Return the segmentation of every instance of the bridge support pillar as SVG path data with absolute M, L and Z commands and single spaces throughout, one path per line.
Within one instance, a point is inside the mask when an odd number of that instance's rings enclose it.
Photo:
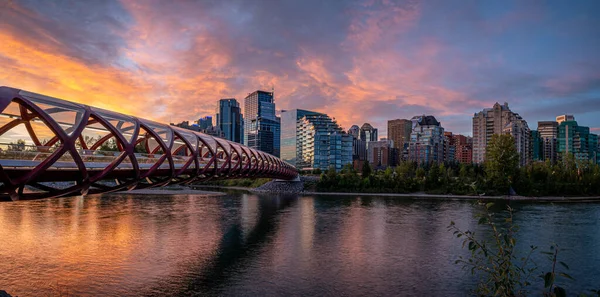
M 13 192 L 9 194 L 10 198 L 12 201 L 16 201 L 20 200 L 19 196 L 17 192 Z

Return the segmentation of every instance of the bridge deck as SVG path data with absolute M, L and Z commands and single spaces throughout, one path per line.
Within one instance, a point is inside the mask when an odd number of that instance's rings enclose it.
M 9 168 L 13 169 L 30 170 L 38 166 L 43 161 L 21 160 L 14 160 L 0 159 L 0 165 L 5 169 Z M 74 162 L 57 161 L 50 166 L 47 170 L 80 170 Z M 87 170 L 102 170 L 111 164 L 107 162 L 84 162 L 85 166 Z M 121 163 L 114 169 L 121 170 L 132 169 L 134 168 L 132 163 Z M 149 162 L 147 163 L 139 163 L 138 165 L 140 169 L 149 169 L 156 164 L 153 162 Z M 166 169 L 170 168 L 169 163 L 165 161 L 157 168 Z M 181 169 L 186 163 L 174 163 L 174 169 Z M 206 165 L 206 161 L 203 165 L 201 162 L 201 166 Z
M 0 87 L 0 196 L 7 196 L 13 200 L 52 197 L 160 186 L 175 183 L 190 183 L 200 179 L 250 177 L 264 177 L 292 179 L 298 174 L 293 166 L 270 154 L 224 139 L 152 121 L 8 87 Z M 47 181 L 69 181 L 74 185 L 67 188 L 54 187 Z M 34 194 L 27 193 L 33 188 L 40 190 Z M 111 179 L 112 183 L 101 182 Z

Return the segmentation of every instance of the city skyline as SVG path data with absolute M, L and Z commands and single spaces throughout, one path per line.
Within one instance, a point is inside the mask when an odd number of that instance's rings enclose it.
M 471 121 L 473 114 L 498 102 L 506 102 L 535 128 L 535 123 L 552 119 L 559 114 L 576 114 L 579 123 L 590 127 L 592 133 L 600 133 L 600 68 L 598 30 L 600 22 L 594 15 L 600 4 L 593 1 L 580 1 L 574 4 L 553 2 L 545 4 L 510 2 L 464 3 L 458 8 L 451 2 L 341 2 L 337 3 L 291 2 L 268 5 L 264 2 L 191 3 L 137 2 L 77 2 L 11 1 L 0 5 L 0 15 L 4 21 L 0 34 L 5 45 L 0 50 L 0 84 L 20 88 L 166 122 L 212 115 L 219 98 L 243 98 L 255 89 L 275 90 L 278 109 L 298 108 L 325 112 L 335 118 L 344 129 L 367 122 L 379 129 L 380 137 L 387 137 L 387 119 L 408 119 L 419 114 L 431 114 L 443 122 L 446 130 L 472 136 Z

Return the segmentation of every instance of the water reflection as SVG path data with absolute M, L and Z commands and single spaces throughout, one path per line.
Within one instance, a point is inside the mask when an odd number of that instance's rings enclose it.
M 384 296 L 407 295 L 465 295 L 475 280 L 453 263 L 458 256 L 468 254 L 445 228 L 452 219 L 462 228 L 474 230 L 485 236 L 491 235 L 476 224 L 473 214 L 480 211 L 467 202 L 447 202 L 375 197 L 302 197 L 260 196 L 236 193 L 225 196 L 214 197 L 193 195 L 149 196 L 115 195 L 65 198 L 0 204 L 0 237 L 6 244 L 0 245 L 0 262 L 5 273 L 0 278 L 0 288 L 18 296 L 56 295 L 57 287 L 72 294 L 84 296 L 107 295 L 129 296 L 142 295 L 178 296 L 183 295 L 249 295 L 254 296 L 309 295 L 371 295 Z M 600 240 L 600 204 L 545 205 L 515 205 L 515 221 L 522 227 L 517 239 L 524 247 L 554 242 L 569 249 L 563 253 L 563 260 L 570 264 L 577 281 L 567 286 L 571 292 L 578 292 L 600 282 L 598 275 Z
M 176 293 L 175 295 L 189 295 L 197 293 L 220 295 L 220 289 L 224 288 L 232 275 L 244 267 L 272 238 L 271 236 L 276 232 L 278 219 L 277 218 L 279 211 L 291 205 L 296 201 L 296 197 L 251 197 L 256 201 L 258 205 L 256 213 L 257 220 L 253 227 L 249 230 L 243 228 L 242 223 L 235 223 L 228 228 L 223 234 L 219 242 L 217 252 L 212 255 L 214 256 L 202 265 L 195 267 L 186 267 L 191 271 L 199 271 L 190 275 L 187 286 L 184 290 Z M 250 197 L 245 194 L 246 203 Z M 244 216 L 242 222 L 247 221 L 248 218 Z

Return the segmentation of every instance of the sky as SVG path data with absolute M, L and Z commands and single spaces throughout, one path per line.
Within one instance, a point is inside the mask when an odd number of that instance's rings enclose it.
M 335 118 L 345 129 L 368 122 L 380 130 L 380 137 L 387 134 L 387 120 L 426 114 L 435 116 L 447 131 L 471 135 L 473 114 L 498 102 L 506 103 L 535 129 L 538 121 L 551 120 L 561 114 L 574 114 L 578 123 L 600 132 L 600 1 L 473 1 L 467 0 L 411 1 L 373 0 L 339 1 L 307 0 L 298 1 L 244 0 L 167 1 L 163 0 L 66 0 L 40 1 L 0 0 L 0 84 L 163 122 L 180 122 L 214 114 L 218 99 L 234 97 L 241 103 L 247 94 L 258 89 L 274 90 L 277 110 L 298 108 L 324 112 Z

